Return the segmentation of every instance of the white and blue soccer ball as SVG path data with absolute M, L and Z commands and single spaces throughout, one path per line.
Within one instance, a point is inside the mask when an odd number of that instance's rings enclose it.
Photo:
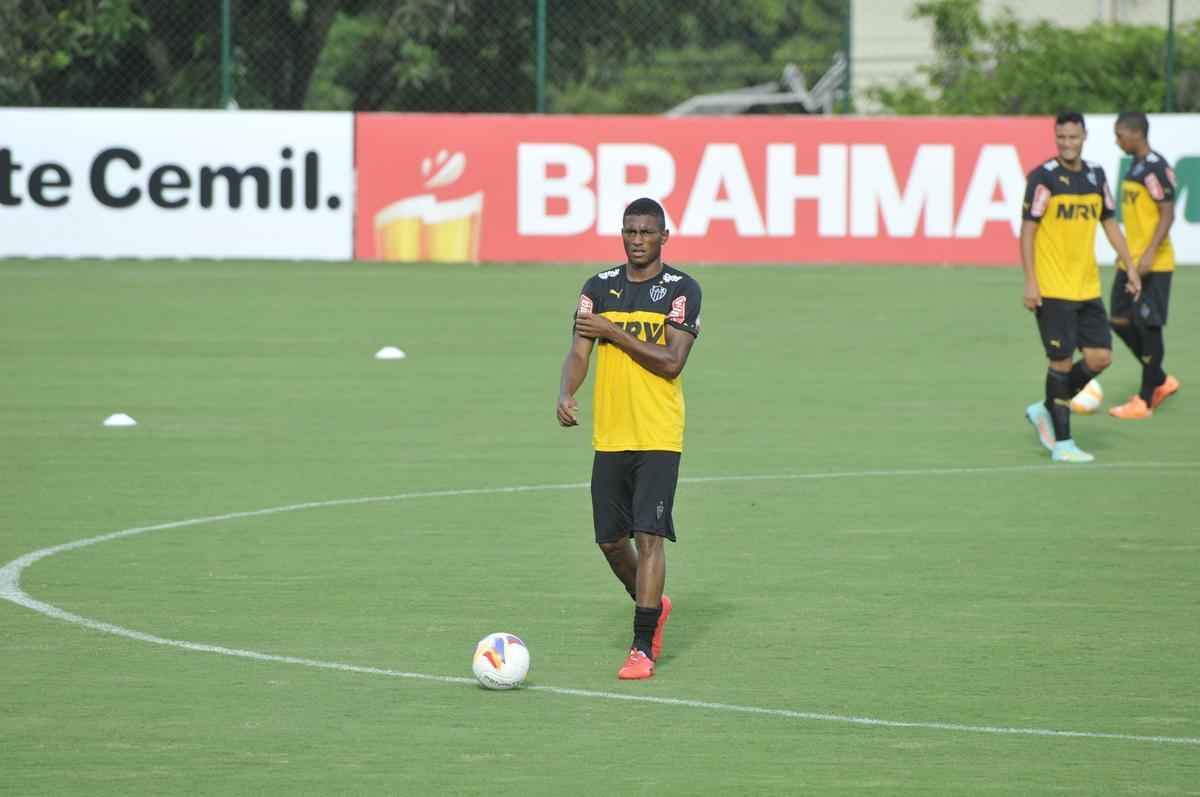
M 525 643 L 518 637 L 508 632 L 496 632 L 488 635 L 479 641 L 476 647 L 473 659 L 473 672 L 477 680 L 484 688 L 496 690 L 505 690 L 517 688 L 524 682 L 530 668 L 530 655 Z
M 1100 384 L 1097 379 L 1092 379 L 1073 397 L 1070 403 L 1072 412 L 1085 415 L 1093 414 L 1099 409 L 1103 401 L 1103 392 Z

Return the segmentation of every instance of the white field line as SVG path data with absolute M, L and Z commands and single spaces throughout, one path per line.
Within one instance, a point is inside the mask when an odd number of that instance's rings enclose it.
M 95 630 L 139 641 L 187 650 L 254 660 L 298 665 L 321 669 L 465 685 L 476 684 L 472 678 L 424 674 L 271 654 L 161 637 L 76 615 L 27 595 L 20 587 L 21 573 L 33 563 L 56 554 L 145 533 L 309 509 L 414 499 L 580 489 L 590 486 L 586 483 L 555 484 L 431 491 L 312 502 L 196 518 L 148 526 L 136 527 L 46 548 L 25 555 L 0 567 L 0 597 L 46 616 Z M 963 724 L 935 721 L 908 721 L 747 706 L 691 700 L 537 685 L 525 690 L 596 699 L 617 700 L 794 719 L 890 728 L 941 730 L 965 733 L 1098 739 L 1200 746 L 1200 737 L 1179 737 Z M 949 475 L 990 474 L 1036 471 L 1077 474 L 1098 469 L 1195 469 L 1200 463 L 1146 463 L 1088 465 L 1084 468 L 1044 465 L 922 469 L 680 478 L 681 483 L 696 483 Z

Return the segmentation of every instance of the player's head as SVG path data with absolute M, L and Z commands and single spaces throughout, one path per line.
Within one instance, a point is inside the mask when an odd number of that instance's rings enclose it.
M 1081 156 L 1083 144 L 1087 137 L 1084 117 L 1077 111 L 1064 111 L 1057 115 L 1055 121 L 1055 139 L 1059 159 L 1067 163 L 1073 163 L 1079 160 Z
M 1126 111 L 1119 114 L 1114 125 L 1114 129 L 1118 145 L 1125 153 L 1138 156 L 1147 145 L 1149 125 L 1148 119 L 1144 113 L 1132 111 Z
M 638 198 L 628 205 L 623 214 L 622 235 L 624 247 L 630 266 L 644 266 L 654 262 L 660 258 L 662 246 L 666 243 L 669 233 L 666 228 L 665 212 L 658 202 L 649 198 Z

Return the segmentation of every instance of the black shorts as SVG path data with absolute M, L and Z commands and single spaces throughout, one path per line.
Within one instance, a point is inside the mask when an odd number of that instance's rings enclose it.
M 1036 312 L 1037 323 L 1047 357 L 1052 360 L 1072 358 L 1076 349 L 1091 348 L 1111 349 L 1111 331 L 1102 301 L 1098 299 L 1079 301 L 1045 298 Z
M 1142 293 L 1136 302 L 1125 290 L 1128 280 L 1126 270 L 1118 269 L 1114 278 L 1110 302 L 1112 318 L 1129 318 L 1137 325 L 1147 327 L 1165 327 L 1167 320 L 1172 272 L 1152 272 L 1142 277 Z
M 661 451 L 637 451 L 603 452 L 596 451 L 594 459 L 591 488 L 596 543 L 613 542 L 641 531 L 676 541 L 672 512 L 681 456 L 679 452 Z

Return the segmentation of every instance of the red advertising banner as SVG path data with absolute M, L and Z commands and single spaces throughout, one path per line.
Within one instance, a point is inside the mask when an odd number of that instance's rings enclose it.
M 943 118 L 729 117 L 704 118 L 387 114 L 359 114 L 356 127 L 357 209 L 355 248 L 357 258 L 402 261 L 468 261 L 611 262 L 623 258 L 619 240 L 622 210 L 633 199 L 647 195 L 663 203 L 671 233 L 665 257 L 675 263 L 831 262 L 1013 264 L 1019 262 L 1017 244 L 1026 172 L 1054 155 L 1053 122 L 1042 118 Z

